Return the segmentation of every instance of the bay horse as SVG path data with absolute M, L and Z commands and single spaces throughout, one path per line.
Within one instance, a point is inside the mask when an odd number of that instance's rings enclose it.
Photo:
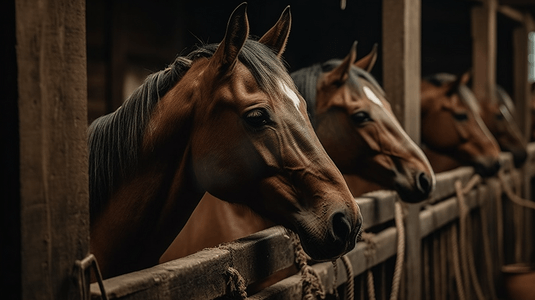
M 512 154 L 515 167 L 520 168 L 527 158 L 527 145 L 517 124 L 513 117 L 514 111 L 514 103 L 508 94 L 501 86 L 496 85 L 496 102 L 486 101 L 482 99 L 473 103 L 474 109 L 478 111 L 485 124 L 497 141 L 501 150 Z
M 105 278 L 155 265 L 161 255 L 177 235 L 206 191 L 223 200 L 248 206 L 259 215 L 296 232 L 299 236 L 305 252 L 315 260 L 333 260 L 354 248 L 362 222 L 360 211 L 341 174 L 320 143 L 307 116 L 305 100 L 299 94 L 281 60 L 291 26 L 289 7 L 285 9 L 278 22 L 257 41 L 249 38 L 249 25 L 244 2 L 231 13 L 223 40 L 218 44 L 201 46 L 184 57 L 179 57 L 166 69 L 150 75 L 119 109 L 94 121 L 89 128 L 88 144 L 90 152 L 89 167 L 91 215 L 90 250 L 97 258 Z
M 472 110 L 472 104 L 476 99 L 468 100 L 474 96 L 466 85 L 470 78 L 469 74 L 465 73 L 460 76 L 444 73 L 440 73 L 421 79 L 421 137 L 424 151 L 429 159 L 434 171 L 438 173 L 456 168 L 463 165 L 473 166 L 476 173 L 484 177 L 494 175 L 500 168 L 499 156 L 500 150 L 498 143 L 492 135 L 477 112 Z
M 301 94 L 307 102 L 307 108 L 318 138 L 338 167 L 344 175 L 355 175 L 363 178 L 350 187 L 355 197 L 365 192 L 381 188 L 396 190 L 403 201 L 415 203 L 427 199 L 435 185 L 435 176 L 430 164 L 422 151 L 409 137 L 402 128 L 393 113 L 382 89 L 369 72 L 376 61 L 377 47 L 374 47 L 370 54 L 355 62 L 356 56 L 356 42 L 343 60 L 332 60 L 296 71 L 291 75 Z M 195 210 L 187 224 L 161 258 L 159 262 L 165 262 L 191 254 L 208 247 L 214 247 L 222 243 L 234 240 L 272 226 L 272 222 L 257 216 L 246 207 L 225 203 L 207 194 Z M 349 177 L 345 177 L 347 182 L 353 182 Z

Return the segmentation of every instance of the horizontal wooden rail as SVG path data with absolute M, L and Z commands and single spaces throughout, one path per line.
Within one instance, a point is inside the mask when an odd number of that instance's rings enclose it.
M 228 273 L 229 267 L 236 269 L 248 284 L 257 281 L 294 264 L 294 253 L 292 244 L 286 230 L 280 226 L 276 226 L 233 242 L 223 244 L 216 248 L 206 249 L 190 256 L 143 270 L 108 279 L 103 282 L 110 299 L 212 299 L 225 295 L 228 291 Z M 419 215 L 422 238 L 458 218 L 458 211 L 454 185 L 455 181 L 460 180 L 464 186 L 474 174 L 472 168 L 464 167 L 437 175 L 437 187 L 431 199 L 427 201 Z M 382 263 L 396 254 L 397 230 L 393 227 L 389 227 L 374 235 L 371 240 L 377 246 L 372 256 L 364 255 L 368 246 L 365 242 L 359 242 L 354 250 L 347 254 L 353 268 L 354 276 L 361 274 L 372 267 Z M 398 197 L 396 193 L 389 191 L 377 191 L 355 199 L 360 205 L 364 219 L 364 230 L 392 221 L 394 217 L 394 204 Z M 291 297 L 301 293 L 301 278 L 298 274 L 281 281 L 250 297 L 250 299 L 273 299 Z M 348 280 L 342 263 L 337 260 L 337 282 L 334 283 L 334 268 L 331 262 L 314 264 L 313 267 L 318 273 L 327 293 Z M 491 178 L 471 191 L 466 196 L 467 205 L 473 210 L 481 204 L 479 199 L 493 200 L 495 194 L 491 191 L 496 188 L 497 180 Z M 514 175 L 520 176 L 519 171 L 512 168 L 512 156 L 504 153 L 501 158 L 503 167 L 507 170 L 507 179 Z M 535 166 L 535 145 L 530 145 L 528 162 Z M 97 298 L 100 293 L 97 284 L 91 284 L 91 294 Z M 483 196 L 477 195 L 484 192 Z

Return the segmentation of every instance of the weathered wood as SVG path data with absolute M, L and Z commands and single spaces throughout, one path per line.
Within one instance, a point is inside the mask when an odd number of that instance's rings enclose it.
M 513 100 L 517 108 L 515 112 L 515 117 L 526 141 L 528 141 L 531 137 L 531 89 L 528 79 L 528 69 L 529 63 L 528 59 L 529 49 L 529 41 L 528 37 L 529 33 L 534 28 L 529 28 L 529 21 L 513 29 L 512 35 L 513 39 L 513 83 Z M 529 19 L 529 16 L 526 12 L 525 19 Z
M 86 131 L 86 100 L 85 0 L 45 0 L 40 2 L 16 0 L 16 7 L 19 121 L 20 125 L 21 241 L 22 299 L 64 299 L 75 298 L 80 295 L 74 287 L 73 272 L 75 260 L 83 259 L 89 252 L 89 218 Z
M 524 23 L 525 19 L 525 17 L 523 13 L 509 6 L 505 5 L 499 5 L 497 8 L 497 12 L 498 12 L 504 15 L 510 19 L 515 21 L 519 23 Z
M 383 0 L 382 4 L 383 10 L 382 18 L 383 30 L 383 86 L 390 99 L 394 113 L 407 133 L 416 143 L 420 142 L 420 98 L 421 22 L 421 0 Z M 406 237 L 406 266 L 404 274 L 406 281 L 406 289 L 401 291 L 401 298 L 417 300 L 422 299 L 419 287 L 421 283 L 421 267 L 419 258 L 420 254 L 421 242 L 419 236 L 418 214 L 420 210 L 420 204 L 407 204 L 405 209 L 407 213 L 405 217 Z
M 489 101 L 493 104 L 496 100 L 494 93 L 494 87 L 496 83 L 496 41 L 497 39 L 496 20 L 497 0 L 485 0 L 482 5 L 473 6 L 471 14 L 471 21 L 473 42 L 472 63 L 473 72 L 472 81 L 472 89 L 476 97 L 482 101 Z
M 247 283 L 251 283 L 268 276 L 294 263 L 294 251 L 289 237 L 284 228 L 277 226 L 254 234 L 234 242 L 224 244 L 217 248 L 206 249 L 192 255 L 147 269 L 119 276 L 105 280 L 105 289 L 111 299 L 171 299 L 175 298 L 190 299 L 210 299 L 225 295 L 228 291 L 227 285 L 228 279 L 226 273 L 229 267 L 236 268 Z M 94 297 L 101 295 L 97 284 L 92 284 L 91 292 Z

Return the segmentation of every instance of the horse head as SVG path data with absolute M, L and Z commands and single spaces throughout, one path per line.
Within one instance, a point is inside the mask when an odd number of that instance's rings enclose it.
M 496 173 L 500 168 L 499 157 L 500 149 L 495 139 L 477 113 L 471 107 L 470 103 L 475 101 L 466 99 L 473 96 L 466 84 L 470 76 L 466 73 L 458 77 L 448 74 L 438 74 L 421 80 L 421 138 L 426 147 L 426 151 L 435 152 L 448 158 L 457 165 L 473 165 L 477 173 L 483 176 L 490 176 Z M 431 155 L 429 155 L 431 163 L 436 173 L 452 168 L 445 166 L 440 166 L 442 161 L 431 159 Z
M 527 145 L 518 126 L 515 121 L 511 110 L 513 106 L 513 101 L 505 91 L 505 90 L 497 85 L 496 90 L 497 102 L 487 101 L 479 101 L 476 106 L 483 121 L 497 141 L 502 151 L 511 152 L 513 156 L 514 163 L 516 167 L 520 167 L 525 161 L 527 157 Z
M 366 56 L 356 62 L 356 41 L 346 57 L 342 60 L 330 60 L 324 63 L 292 73 L 294 80 L 307 101 L 312 101 L 310 108 L 317 135 L 331 157 L 343 174 L 356 175 L 386 188 L 395 189 L 405 202 L 419 202 L 427 198 L 435 185 L 434 173 L 427 159 L 422 151 L 405 132 L 394 115 L 382 89 L 369 72 L 373 68 L 377 55 L 377 46 Z M 305 77 L 317 73 L 316 79 L 307 84 L 313 89 L 306 89 Z
M 342 255 L 353 248 L 362 222 L 359 209 L 340 173 L 321 145 L 307 116 L 306 104 L 296 89 L 280 58 L 287 42 L 291 24 L 291 14 L 287 6 L 276 25 L 257 41 L 248 39 L 249 26 L 244 4 L 234 11 L 229 21 L 225 37 L 218 47 L 208 48 L 193 61 L 190 71 L 196 76 L 181 79 L 182 85 L 187 86 L 192 98 L 192 129 L 190 149 L 192 171 L 199 188 L 225 201 L 247 205 L 260 215 L 285 226 L 297 232 L 305 250 L 315 260 L 333 259 Z M 175 109 L 181 109 L 173 98 L 179 93 L 171 93 L 163 98 L 161 111 L 167 114 Z

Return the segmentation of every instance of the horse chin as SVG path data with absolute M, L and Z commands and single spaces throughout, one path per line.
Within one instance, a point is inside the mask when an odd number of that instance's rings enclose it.
M 473 164 L 474 169 L 476 173 L 477 174 L 483 177 L 489 177 L 494 175 L 498 172 L 501 167 L 500 161 L 497 159 L 486 158 L 488 159 L 482 159 L 476 160 Z

